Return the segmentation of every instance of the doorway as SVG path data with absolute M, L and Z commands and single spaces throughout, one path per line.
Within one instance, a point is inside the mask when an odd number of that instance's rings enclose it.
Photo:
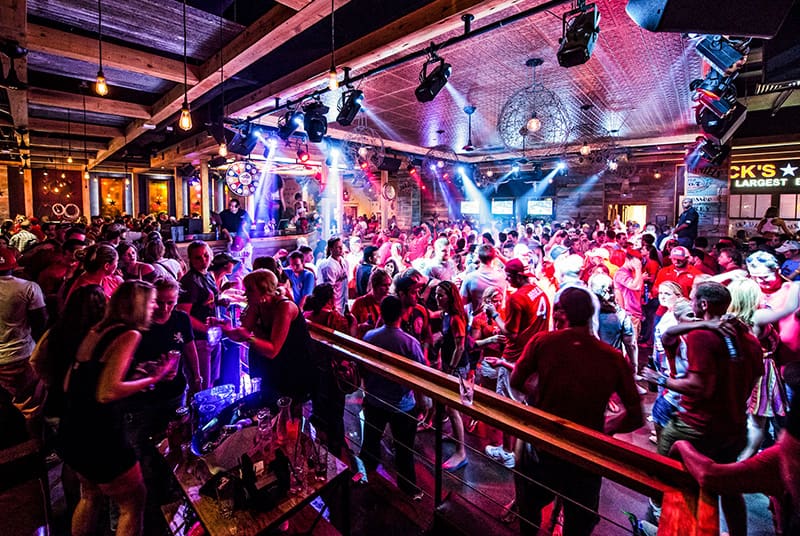
M 618 216 L 623 225 L 629 221 L 633 221 L 640 224 L 643 229 L 647 222 L 647 205 L 638 205 L 610 204 L 607 209 L 607 217 L 609 221 L 613 222 Z

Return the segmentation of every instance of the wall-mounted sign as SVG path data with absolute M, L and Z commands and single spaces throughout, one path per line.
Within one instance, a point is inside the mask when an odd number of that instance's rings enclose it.
M 735 163 L 730 166 L 730 186 L 732 192 L 753 192 L 758 191 L 765 192 L 770 191 L 793 192 L 800 191 L 800 158 L 795 159 L 773 160 L 759 162 Z

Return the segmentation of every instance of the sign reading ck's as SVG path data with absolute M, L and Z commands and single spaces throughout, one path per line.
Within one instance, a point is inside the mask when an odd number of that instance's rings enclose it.
M 730 167 L 730 180 L 731 190 L 745 191 L 750 190 L 770 190 L 795 189 L 800 188 L 800 158 L 796 161 L 770 161 L 751 163 L 733 163 Z

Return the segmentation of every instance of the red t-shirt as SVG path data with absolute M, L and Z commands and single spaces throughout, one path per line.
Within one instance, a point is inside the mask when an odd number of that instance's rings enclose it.
M 476 340 L 483 340 L 496 334 L 500 333 L 499 328 L 496 322 L 493 320 L 490 326 L 489 320 L 485 312 L 483 311 L 473 318 L 472 325 L 472 331 L 479 331 Z M 502 355 L 503 348 L 500 343 L 492 343 L 481 347 L 482 356 L 487 356 L 498 357 Z
M 515 367 L 514 374 L 521 374 L 525 379 L 537 373 L 538 379 L 537 387 L 530 401 L 533 406 L 558 416 L 599 431 L 604 430 L 605 412 L 609 398 L 614 393 L 618 393 L 625 408 L 640 406 L 640 399 L 628 363 L 619 351 L 594 337 L 585 330 L 568 328 L 552 332 L 536 334 L 530 341 Z
M 661 283 L 668 281 L 673 281 L 679 284 L 681 287 L 685 298 L 689 298 L 695 277 L 701 273 L 694 266 L 689 265 L 684 269 L 679 271 L 673 266 L 666 266 L 660 269 L 651 290 L 651 297 L 657 297 L 658 293 L 658 288 Z
M 747 402 L 756 380 L 763 372 L 762 350 L 758 340 L 750 333 L 740 332 L 734 342 L 736 347 L 738 356 L 737 360 L 732 360 L 723 338 L 717 333 L 707 330 L 695 330 L 685 336 L 688 363 L 687 372 L 700 375 L 706 385 L 710 384 L 714 386 L 709 397 L 682 394 L 681 405 L 684 410 L 679 416 L 681 420 L 702 434 L 717 438 L 722 442 L 746 434 Z
M 506 317 L 505 326 L 508 338 L 508 342 L 503 353 L 503 357 L 506 361 L 514 362 L 521 356 L 525 346 L 534 334 L 548 329 L 550 314 L 550 304 L 546 294 L 541 288 L 533 284 L 528 284 L 516 290 L 510 297 L 506 309 Z
M 367 322 L 371 315 L 373 323 L 377 326 L 380 318 L 380 305 L 377 301 L 372 293 L 369 293 L 356 299 L 353 304 L 351 311 L 359 324 Z

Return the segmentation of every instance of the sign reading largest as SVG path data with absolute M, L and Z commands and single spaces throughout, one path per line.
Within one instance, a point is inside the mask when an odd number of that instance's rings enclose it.
M 795 159 L 767 160 L 760 162 L 733 163 L 730 167 L 730 184 L 731 192 L 739 193 L 754 192 L 758 191 L 763 193 L 770 192 L 800 192 L 800 158 Z

